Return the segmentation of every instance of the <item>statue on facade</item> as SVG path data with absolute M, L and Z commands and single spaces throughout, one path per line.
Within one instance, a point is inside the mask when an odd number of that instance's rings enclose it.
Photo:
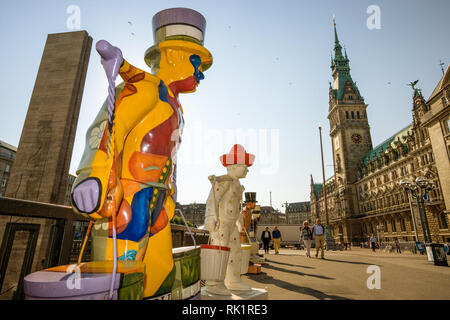
M 227 170 L 227 174 L 222 176 L 217 177 L 213 175 L 209 177 L 212 187 L 206 204 L 205 221 L 205 227 L 210 233 L 211 245 L 230 247 L 230 252 L 225 279 L 224 281 L 206 281 L 206 288 L 207 292 L 220 295 L 230 295 L 230 290 L 244 291 L 251 290 L 251 286 L 241 280 L 241 263 L 242 255 L 240 238 L 239 236 L 244 224 L 241 213 L 242 194 L 245 189 L 238 180 L 246 177 L 249 167 L 253 164 L 255 156 L 246 152 L 242 145 L 236 144 L 231 148 L 230 153 L 220 157 L 221 162 Z
M 153 17 L 153 28 L 155 44 L 145 52 L 145 62 L 152 69 L 151 73 L 138 69 L 124 59 L 120 49 L 103 40 L 96 44 L 109 81 L 109 97 L 86 134 L 86 146 L 72 191 L 72 204 L 76 212 L 96 220 L 94 230 L 103 230 L 104 225 L 108 226 L 104 232 L 93 234 L 93 260 L 113 260 L 113 245 L 117 244 L 117 259 L 122 260 L 139 260 L 145 262 L 144 298 L 151 297 L 171 288 L 175 278 L 170 221 L 173 217 L 177 195 L 176 178 L 176 157 L 184 125 L 183 110 L 179 101 L 179 94 L 193 92 L 204 78 L 203 72 L 212 65 L 212 55 L 203 45 L 206 22 L 201 13 L 185 8 L 175 8 L 161 11 Z M 124 82 L 115 88 L 114 80 L 119 74 Z M 113 232 L 117 223 L 117 242 L 113 242 Z

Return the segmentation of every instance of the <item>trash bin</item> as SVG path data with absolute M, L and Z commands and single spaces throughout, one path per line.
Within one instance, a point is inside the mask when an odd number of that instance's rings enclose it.
M 428 259 L 429 261 L 433 261 L 435 265 L 442 266 L 448 266 L 446 254 L 444 245 L 439 243 L 427 243 L 426 246 L 427 253 L 428 255 Z

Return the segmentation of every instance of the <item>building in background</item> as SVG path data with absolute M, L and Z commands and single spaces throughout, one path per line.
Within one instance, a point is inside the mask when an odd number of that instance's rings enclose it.
M 447 221 L 449 221 L 450 215 L 450 66 L 448 66 L 446 71 L 426 103 L 430 108 L 419 116 L 424 127 L 426 127 L 430 137 L 433 153 L 435 157 L 437 172 L 441 182 L 442 192 L 446 209 Z
M 307 221 L 311 222 L 311 218 L 310 213 L 311 213 L 310 206 L 310 201 L 305 201 L 301 202 L 287 203 L 286 212 L 286 223 L 289 224 L 301 224 L 305 221 Z
M 4 196 L 9 179 L 12 166 L 14 162 L 17 148 L 5 142 L 0 140 L 0 196 Z
M 450 241 L 450 233 L 444 198 L 449 197 L 449 192 L 448 147 L 448 133 L 438 134 L 448 126 L 448 71 L 427 103 L 420 89 L 415 88 L 416 82 L 410 83 L 413 89 L 412 106 L 412 123 L 373 148 L 369 123 L 366 111 L 367 106 L 350 74 L 349 60 L 345 51 L 343 55 L 335 27 L 335 37 L 334 56 L 331 63 L 333 81 L 329 89 L 329 114 L 331 143 L 334 168 L 333 176 L 326 181 L 328 216 L 332 234 L 336 241 L 355 242 L 366 241 L 372 235 L 378 235 L 381 241 L 392 241 L 396 240 L 415 241 L 415 235 L 413 219 L 408 195 L 399 184 L 402 179 L 415 180 L 419 175 L 434 181 L 436 188 L 430 195 L 430 201 L 426 203 L 426 212 L 433 241 Z M 311 175 L 311 214 L 313 218 L 318 217 L 326 223 L 323 183 L 315 183 Z M 441 171 L 435 159 L 433 149 L 439 149 L 439 159 L 443 162 Z M 418 239 L 423 242 L 423 233 L 420 223 L 417 228 Z M 431 112 L 436 115 L 425 117 L 430 113 L 430 103 L 436 107 Z M 430 139 L 429 128 L 433 128 L 433 138 Z M 440 141 L 438 146 L 431 147 L 436 140 Z
M 191 222 L 192 224 L 197 226 L 198 227 L 204 224 L 206 205 L 205 203 L 195 203 L 183 205 L 177 202 L 176 205 L 176 209 L 180 209 L 182 212 L 187 221 Z M 175 214 L 179 216 L 179 214 L 176 210 Z
M 282 224 L 286 223 L 286 215 L 282 213 L 277 209 L 272 208 L 274 207 L 268 206 L 261 206 L 261 214 L 259 224 Z

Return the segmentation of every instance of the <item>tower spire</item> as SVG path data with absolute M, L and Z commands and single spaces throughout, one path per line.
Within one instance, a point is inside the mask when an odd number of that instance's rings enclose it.
M 344 86 L 351 85 L 355 95 L 357 99 L 364 100 L 360 94 L 355 82 L 354 83 L 352 79 L 350 73 L 349 59 L 344 45 L 344 55 L 342 51 L 342 47 L 338 38 L 335 19 L 335 15 L 333 15 L 333 24 L 335 36 L 334 55 L 331 66 L 332 71 L 332 75 L 334 79 L 333 91 L 333 95 L 334 99 L 338 100 L 342 100 L 344 96 Z
M 335 38 L 335 44 L 334 48 L 335 54 L 335 58 L 343 57 L 342 56 L 342 48 L 339 41 L 337 32 L 335 18 L 335 14 L 333 14 L 333 22 Z

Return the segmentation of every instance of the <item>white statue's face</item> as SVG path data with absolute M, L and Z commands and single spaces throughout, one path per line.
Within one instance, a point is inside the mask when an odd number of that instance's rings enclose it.
M 234 164 L 236 165 L 231 165 L 227 166 L 227 170 L 229 175 L 239 179 L 241 178 L 245 178 L 248 172 L 248 166 L 243 164 Z

